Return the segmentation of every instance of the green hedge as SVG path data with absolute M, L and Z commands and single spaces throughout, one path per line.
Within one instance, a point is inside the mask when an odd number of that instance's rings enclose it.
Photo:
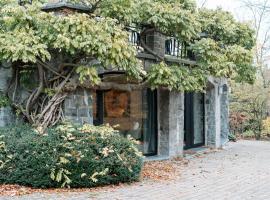
M 41 135 L 36 131 L 26 125 L 0 129 L 0 183 L 9 184 L 17 184 L 41 188 L 70 187 L 74 188 L 83 187 L 91 187 L 122 182 L 131 182 L 139 179 L 142 166 L 142 157 L 136 147 L 135 142 L 130 139 L 122 137 L 114 130 L 110 127 L 105 126 L 101 127 L 96 127 L 88 125 L 81 127 L 69 124 L 65 124 L 49 130 L 47 134 Z

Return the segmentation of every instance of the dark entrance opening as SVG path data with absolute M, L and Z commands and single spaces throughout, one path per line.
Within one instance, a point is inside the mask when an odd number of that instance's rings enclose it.
M 93 98 L 93 108 L 94 124 L 97 125 L 105 124 L 109 124 L 119 130 L 120 134 L 126 137 L 129 135 L 133 137 L 138 143 L 138 148 L 144 155 L 149 156 L 156 155 L 157 153 L 157 108 L 157 92 L 149 89 L 141 89 L 139 90 L 128 91 L 116 90 L 98 90 L 94 93 Z
M 205 109 L 204 98 L 205 100 L 204 94 L 200 93 L 186 93 L 185 96 L 185 111 L 184 132 L 184 149 L 188 149 L 197 147 L 202 146 L 205 144 Z

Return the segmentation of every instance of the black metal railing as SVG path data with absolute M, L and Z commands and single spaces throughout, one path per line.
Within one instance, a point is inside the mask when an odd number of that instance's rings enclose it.
M 140 42 L 141 40 L 140 33 L 136 30 L 132 28 L 128 28 L 129 36 L 129 41 L 132 46 L 136 47 L 137 50 L 141 49 Z
M 172 37 L 172 38 L 167 39 L 165 42 L 165 55 L 175 56 L 176 57 L 185 59 L 196 60 L 194 53 L 188 48 L 188 44 L 186 42 L 182 42 L 178 40 L 177 39 Z
M 176 56 L 176 57 L 185 58 L 187 57 L 187 50 L 186 45 L 185 43 L 180 41 L 175 38 L 170 38 L 165 41 L 165 55 Z
M 21 6 L 24 6 L 26 4 L 32 4 L 32 0 L 18 0 L 18 4 Z

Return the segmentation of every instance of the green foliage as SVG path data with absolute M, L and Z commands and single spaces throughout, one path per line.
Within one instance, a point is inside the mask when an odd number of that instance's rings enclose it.
M 118 24 L 116 20 L 108 18 L 94 18 L 85 14 L 77 14 L 59 17 L 51 13 L 40 12 L 40 4 L 28 5 L 27 8 L 8 4 L 0 9 L 0 25 L 2 28 L 0 31 L 0 60 L 5 60 L 13 62 L 20 60 L 25 63 L 36 63 L 39 61 L 49 61 L 53 52 L 49 49 L 54 49 L 66 56 L 73 57 L 81 57 L 85 59 L 89 58 L 90 60 L 94 58 L 100 62 L 103 67 L 116 67 L 127 72 L 127 74 L 139 79 L 143 70 L 140 62 L 136 57 L 136 50 L 128 44 L 128 35 L 121 25 Z
M 2 93 L 0 91 L 0 108 L 9 106 L 10 105 L 10 101 L 8 97 L 7 97 Z
M 91 187 L 122 182 L 128 182 L 135 181 L 139 179 L 142 166 L 142 156 L 138 151 L 133 140 L 122 137 L 115 130 L 110 127 L 105 126 L 101 127 L 96 127 L 88 125 L 81 126 L 77 126 L 69 124 L 65 124 L 49 130 L 47 134 L 41 135 L 36 131 L 26 125 L 7 128 L 0 130 L 0 183 L 14 184 L 18 184 L 42 188 L 59 187 L 73 187 L 71 188 Z
M 191 45 L 191 48 L 194 52 L 197 57 L 198 61 L 208 75 L 212 75 L 218 77 L 228 77 L 232 74 L 233 66 L 234 68 L 234 63 L 229 61 L 228 60 L 226 56 L 223 51 L 213 39 L 202 39 L 198 41 Z
M 21 62 L 34 65 L 39 62 L 50 62 L 54 54 L 60 54 L 70 62 L 78 67 L 77 71 L 81 81 L 88 81 L 94 84 L 99 82 L 95 68 L 103 67 L 122 70 L 134 79 L 148 79 L 153 87 L 167 86 L 171 89 L 182 90 L 201 90 L 205 85 L 207 76 L 211 76 L 232 78 L 238 81 L 253 83 L 255 70 L 252 64 L 252 49 L 255 43 L 254 32 L 247 24 L 237 22 L 230 13 L 220 10 L 197 9 L 193 0 L 139 0 L 85 0 L 81 1 L 75 0 L 70 0 L 71 3 L 81 3 L 87 5 L 98 5 L 91 13 L 85 14 L 76 13 L 67 15 L 57 15 L 40 11 L 41 1 L 37 1 L 32 5 L 18 6 L 15 0 L 6 0 L 1 2 L 0 15 L 0 59 L 12 62 Z M 143 70 L 142 64 L 136 56 L 136 49 L 128 44 L 128 37 L 127 26 L 131 26 L 143 31 L 145 27 L 152 28 L 169 36 L 175 37 L 179 40 L 190 45 L 190 50 L 195 53 L 199 66 L 192 70 L 181 66 L 170 66 L 169 73 L 178 74 L 171 76 L 157 74 L 159 65 L 162 72 L 166 66 L 162 64 L 154 65 L 148 73 Z M 93 59 L 101 63 L 96 66 L 89 65 Z M 189 80 L 183 81 L 183 74 L 187 75 Z M 201 32 L 206 34 L 205 38 L 200 37 Z M 84 62 L 73 61 L 84 59 Z
M 193 68 L 190 69 L 184 66 L 179 66 L 175 65 L 169 66 L 162 62 L 162 63 L 154 65 L 152 67 L 149 72 L 148 81 L 153 89 L 160 87 L 158 86 L 163 86 L 169 88 L 170 90 L 187 91 L 202 91 L 204 88 L 206 80 L 204 75 L 203 75 L 201 70 L 197 68 L 191 69 Z M 167 80 L 166 82 L 163 80 Z
M 20 81 L 19 79 L 21 86 L 22 86 L 27 89 L 33 89 L 36 85 L 35 80 L 33 78 L 35 75 L 35 71 L 32 69 L 22 69 L 24 70 L 20 70 Z
M 215 40 L 207 38 L 209 39 L 202 39 L 197 41 L 191 45 L 191 48 L 197 57 L 197 60 L 204 69 L 207 74 L 217 77 L 222 77 L 233 78 L 235 81 L 240 82 L 254 83 L 256 71 L 256 68 L 252 65 L 253 59 L 253 51 L 247 49 L 241 46 L 237 45 L 222 47 Z
M 229 134 L 228 138 L 230 142 L 231 141 L 236 142 L 237 140 L 236 136 L 233 134 Z
M 100 82 L 101 81 L 96 69 L 92 67 L 88 67 L 80 66 L 82 67 L 78 67 L 76 71 L 80 76 L 79 79 L 81 83 L 82 81 L 82 83 L 88 80 L 89 81 L 93 84 L 96 85 L 98 85 Z
M 158 29 L 164 33 L 168 35 L 173 35 L 177 37 L 182 40 L 186 39 L 189 40 L 193 37 L 197 35 L 200 30 L 200 24 L 196 20 L 195 5 L 193 1 L 183 1 L 173 0 L 169 1 L 159 0 L 143 0 L 139 1 L 133 0 L 105 0 L 100 3 L 100 8 L 96 14 L 102 16 L 109 17 L 117 19 L 121 23 L 127 25 L 135 24 L 140 26 L 143 24 L 154 27 Z
M 249 131 L 253 132 L 256 139 L 260 139 L 262 134 L 263 126 L 263 121 L 267 118 L 267 114 L 269 111 L 269 105 L 268 101 L 269 97 L 269 88 L 263 87 L 262 79 L 257 79 L 254 85 L 243 84 L 235 83 L 232 84 L 232 91 L 231 102 L 230 107 L 231 115 L 235 115 L 237 113 L 238 116 L 242 116 L 237 120 L 238 123 L 233 122 L 233 118 L 231 116 L 231 124 L 234 124 L 234 128 L 238 134 L 242 134 L 245 132 Z
M 236 21 L 231 13 L 224 11 L 220 9 L 215 10 L 201 9 L 199 12 L 199 19 L 198 19 L 201 23 L 203 33 L 207 35 L 205 36 L 214 40 L 221 46 L 229 46 L 238 45 L 243 47 L 249 50 L 253 48 L 255 44 L 255 32 L 248 24 L 242 23 Z
M 231 77 L 238 82 L 243 82 L 254 83 L 256 70 L 254 66 L 252 66 L 253 60 L 253 53 L 252 49 L 255 44 L 255 32 L 246 24 L 237 22 L 229 12 L 222 11 L 222 9 L 212 10 L 203 9 L 199 11 L 199 20 L 201 24 L 202 33 L 206 34 L 205 38 L 198 40 L 193 44 L 191 44 L 191 48 L 197 57 L 198 62 L 204 67 L 208 75 L 219 77 L 225 77 L 229 78 Z
M 248 131 L 243 132 L 243 137 L 246 138 L 255 138 L 255 136 L 254 131 L 250 130 L 246 130 Z

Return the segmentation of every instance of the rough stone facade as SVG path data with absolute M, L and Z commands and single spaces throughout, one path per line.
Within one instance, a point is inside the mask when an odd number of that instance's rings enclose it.
M 183 154 L 184 138 L 184 94 L 179 92 L 159 89 L 158 92 L 158 130 L 158 155 L 169 157 L 181 156 Z M 228 92 L 223 92 L 223 86 L 227 84 L 226 80 L 221 80 L 213 78 L 209 78 L 209 84 L 205 96 L 205 144 L 208 146 L 219 148 L 227 141 L 229 129 L 228 128 Z M 91 93 L 81 90 L 77 93 L 69 96 L 65 103 L 65 113 L 68 119 L 78 123 L 93 123 L 93 118 L 91 110 Z M 157 32 L 149 32 L 146 38 L 146 44 L 161 57 L 165 57 L 165 36 Z M 140 55 L 140 59 L 143 61 L 146 71 L 156 60 L 149 55 Z
M 93 124 L 93 116 L 92 107 L 93 105 L 91 92 L 87 90 L 83 89 L 78 89 L 75 93 L 69 94 L 64 103 L 64 113 L 67 120 L 77 123 L 81 124 L 90 123 L 88 124 Z
M 11 71 L 10 67 L 6 64 L 3 63 L 2 65 L 0 62 L 0 91 L 1 93 L 5 91 L 6 91 L 7 87 L 8 87 L 8 83 L 11 77 Z M 11 108 L 9 107 L 0 107 L 0 127 L 3 127 L 11 124 L 14 123 L 15 119 L 14 115 Z
M 222 146 L 228 142 L 229 126 L 229 101 L 227 81 L 225 79 L 221 79 L 209 78 L 209 84 L 206 93 L 206 98 L 205 102 L 206 106 L 206 145 L 218 148 Z
M 14 114 L 11 108 L 9 107 L 3 107 L 5 108 L 0 108 L 0 127 L 4 127 L 12 124 L 15 122 L 14 118 L 15 120 Z
M 151 31 L 147 33 L 146 38 L 146 45 L 151 49 L 158 55 L 162 57 L 166 56 L 165 55 L 165 41 L 166 37 L 162 34 L 159 32 L 155 31 Z
M 184 105 L 185 97 L 184 93 L 162 89 L 160 89 L 157 96 L 158 122 L 157 128 L 158 142 L 158 149 L 157 154 L 161 156 L 171 157 L 180 156 L 183 154 L 184 142 L 184 121 L 185 109 Z M 227 84 L 226 80 L 220 80 L 213 78 L 209 78 L 209 82 L 205 96 L 205 145 L 218 148 L 227 142 L 229 129 L 228 124 L 228 91 L 225 90 Z M 82 124 L 86 123 L 93 124 L 93 100 L 91 91 L 82 88 L 73 93 L 68 95 L 63 106 L 65 117 L 71 121 Z M 165 56 L 165 36 L 158 32 L 149 32 L 146 38 L 146 44 L 161 57 L 164 57 L 167 62 L 177 62 L 177 58 L 172 59 Z M 0 67 L 0 92 L 6 89 L 11 73 L 9 68 Z M 0 126 L 4 126 L 13 121 L 11 109 L 9 107 L 0 109 Z M 142 61 L 146 70 L 157 60 L 151 54 L 139 53 L 138 56 Z
M 228 87 L 225 83 L 222 87 L 222 89 L 221 102 L 220 106 L 221 104 L 221 141 L 222 145 L 228 142 L 229 128 L 229 94 Z
M 216 98 L 216 87 L 211 85 L 211 87 L 207 89 L 206 94 L 205 102 L 206 116 L 205 125 L 206 123 L 206 144 L 209 146 L 217 146 L 216 141 L 216 126 L 218 122 L 216 120 Z

